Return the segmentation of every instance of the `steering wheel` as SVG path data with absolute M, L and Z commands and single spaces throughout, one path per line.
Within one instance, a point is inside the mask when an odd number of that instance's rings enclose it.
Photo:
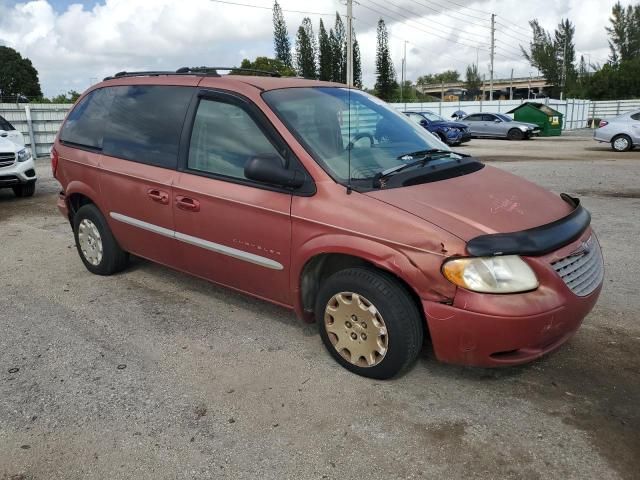
M 347 146 L 346 150 L 352 150 L 356 142 L 363 138 L 369 138 L 370 142 L 370 147 L 373 147 L 374 143 L 374 138 L 371 134 L 364 132 L 360 132 L 355 135 L 350 141 Z

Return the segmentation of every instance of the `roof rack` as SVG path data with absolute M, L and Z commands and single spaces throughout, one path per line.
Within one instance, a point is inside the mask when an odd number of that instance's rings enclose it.
M 104 78 L 103 81 L 126 77 L 147 76 L 176 75 L 194 75 L 220 77 L 218 70 L 230 71 L 231 73 L 238 72 L 254 73 L 274 77 L 282 77 L 278 72 L 244 68 L 238 67 L 203 67 L 182 67 L 174 71 L 138 71 L 132 72 L 122 71 L 110 76 Z

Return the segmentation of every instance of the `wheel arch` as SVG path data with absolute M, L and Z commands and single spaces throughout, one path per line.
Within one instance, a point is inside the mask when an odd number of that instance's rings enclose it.
M 316 295 L 323 280 L 327 278 L 332 274 L 343 269 L 361 266 L 375 269 L 390 275 L 407 291 L 416 304 L 423 317 L 424 313 L 420 299 L 425 296 L 443 298 L 443 295 L 435 294 L 433 288 L 423 272 L 403 253 L 386 245 L 371 240 L 351 237 L 347 239 L 333 239 L 332 247 L 326 248 L 329 239 L 325 237 L 320 237 L 325 241 L 314 239 L 315 248 L 306 248 L 299 263 L 293 265 L 292 274 L 292 286 L 295 293 L 294 305 L 296 312 L 300 317 L 309 322 L 313 322 L 313 308 Z
M 67 186 L 65 193 L 66 200 L 69 213 L 69 220 L 73 222 L 73 217 L 80 207 L 86 204 L 94 204 L 102 212 L 104 211 L 98 201 L 99 195 L 95 190 L 83 182 L 77 181 L 72 181 Z

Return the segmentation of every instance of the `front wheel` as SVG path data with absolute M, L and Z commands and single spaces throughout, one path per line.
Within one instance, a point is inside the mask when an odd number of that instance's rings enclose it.
M 34 195 L 35 191 L 35 181 L 34 181 L 23 184 L 18 185 L 11 187 L 16 197 L 30 197 Z
M 508 132 L 507 136 L 509 140 L 521 140 L 524 138 L 524 134 L 521 130 L 516 128 L 513 128 Z
M 75 241 L 78 252 L 86 268 L 92 273 L 100 275 L 110 275 L 124 269 L 128 262 L 128 254 L 122 250 L 113 236 L 104 217 L 96 206 L 92 204 L 88 204 L 81 207 L 76 213 L 73 220 Z
M 323 283 L 316 300 L 315 313 L 323 343 L 331 355 L 345 368 L 356 374 L 377 379 L 385 379 L 393 377 L 415 361 L 422 345 L 424 335 L 421 316 L 412 298 L 403 286 L 389 274 L 370 268 L 359 267 L 340 271 L 332 275 Z
M 614 151 L 621 152 L 629 151 L 632 147 L 632 143 L 631 138 L 626 135 L 617 135 L 612 139 L 611 144 Z

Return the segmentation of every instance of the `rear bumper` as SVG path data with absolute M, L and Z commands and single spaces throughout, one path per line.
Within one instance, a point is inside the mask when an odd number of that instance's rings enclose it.
M 66 218 L 69 218 L 69 212 L 68 205 L 67 205 L 65 193 L 63 191 L 59 192 L 56 205 L 61 214 Z

